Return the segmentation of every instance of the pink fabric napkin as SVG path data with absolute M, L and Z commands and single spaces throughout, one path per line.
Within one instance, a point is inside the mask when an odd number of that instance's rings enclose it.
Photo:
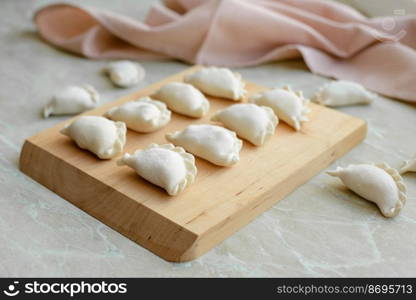
M 302 57 L 312 72 L 323 75 L 357 82 L 376 92 L 403 100 L 416 102 L 416 17 L 410 16 L 368 19 L 351 8 L 331 1 L 312 0 L 166 0 L 163 5 L 156 5 L 150 11 L 144 23 L 130 17 L 99 9 L 62 4 L 48 6 L 36 12 L 35 21 L 41 35 L 48 42 L 63 49 L 92 58 L 114 58 L 147 59 L 175 58 L 191 63 L 234 67 L 255 65 L 270 61 Z

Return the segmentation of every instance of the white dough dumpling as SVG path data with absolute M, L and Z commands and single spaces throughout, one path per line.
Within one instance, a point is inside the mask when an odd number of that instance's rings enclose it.
M 269 107 L 273 110 L 280 120 L 282 120 L 289 125 L 295 129 L 300 130 L 301 126 L 301 122 L 308 121 L 306 114 L 310 112 L 310 110 L 307 106 L 309 100 L 304 98 L 301 91 L 293 92 L 289 86 L 286 86 L 280 89 L 274 89 L 265 91 L 254 95 L 250 97 L 250 102 L 261 105 Z
M 197 173 L 197 169 L 195 165 L 195 159 L 193 155 L 186 152 L 183 148 L 175 146 L 171 144 L 166 144 L 160 145 L 156 144 L 152 144 L 147 148 L 142 150 L 138 150 L 133 154 L 126 153 L 117 163 L 119 165 L 126 165 L 134 169 L 141 177 L 154 184 L 166 190 L 169 195 L 174 196 L 182 192 L 187 187 L 194 182 Z
M 403 174 L 409 172 L 416 172 L 416 156 L 412 159 L 408 160 L 404 162 L 402 168 L 401 166 L 400 173 Z
M 361 104 L 369 104 L 377 98 L 377 95 L 369 91 L 359 84 L 354 82 L 343 80 L 336 81 L 332 81 L 328 83 L 321 87 L 312 100 L 322 105 L 335 107 L 340 106 L 345 106 Z
M 122 61 L 117 61 L 109 63 L 107 67 L 104 70 L 105 73 L 107 73 L 112 82 L 118 87 L 127 88 L 135 85 L 145 78 L 145 71 L 143 67 L 138 63 L 133 62 L 126 60 L 120 60 Z
M 216 165 L 223 166 L 230 166 L 239 161 L 239 154 L 242 147 L 242 141 L 236 137 L 236 133 L 220 126 L 205 124 L 198 124 L 196 125 L 191 125 L 183 130 L 172 133 L 166 135 L 166 139 L 170 142 L 178 146 L 182 147 L 187 151 Z
M 78 147 L 91 151 L 101 159 L 109 159 L 116 156 L 123 151 L 126 140 L 126 126 L 124 122 L 114 122 L 103 117 L 97 116 L 81 116 L 73 121 L 72 123 L 64 127 L 60 132 L 74 140 Z
M 394 217 L 400 212 L 406 201 L 406 188 L 400 175 L 395 169 L 389 167 L 387 164 L 382 163 L 373 165 L 369 164 L 350 165 L 345 168 L 339 167 L 335 170 L 326 172 L 332 176 L 339 177 L 347 187 L 362 197 L 376 204 L 385 217 Z
M 199 70 L 191 74 L 185 75 L 184 81 L 191 84 L 207 95 L 229 99 L 236 101 L 240 101 L 244 96 L 247 93 L 245 89 L 245 85 L 241 78 L 241 75 L 230 70 L 226 68 L 207 67 Z
M 167 108 L 165 104 L 159 101 L 153 100 L 147 96 L 134 101 L 127 102 L 120 106 L 112 108 L 104 115 L 112 120 L 125 122 L 129 129 L 139 132 L 146 133 L 155 131 L 165 126 L 171 120 L 171 113 Z
M 99 102 L 99 94 L 92 86 L 88 85 L 82 86 L 68 86 L 63 89 L 55 94 L 50 102 L 45 106 L 43 110 L 43 115 L 45 119 L 51 115 L 56 115 L 77 114 L 93 108 L 97 106 Z
M 169 109 L 177 113 L 187 116 L 196 118 L 200 118 L 207 114 L 208 110 L 209 112 L 210 105 L 208 101 L 204 95 L 197 89 L 193 86 L 189 84 L 178 82 L 172 82 L 165 85 L 156 92 L 156 93 L 151 96 L 165 103 Z
M 217 112 L 212 116 L 211 120 L 221 122 L 226 127 L 236 132 L 238 136 L 248 141 L 257 146 L 261 146 L 264 142 L 274 134 L 278 123 L 278 119 L 271 108 L 264 106 L 259 106 L 255 104 L 246 103 L 232 105 L 225 109 Z

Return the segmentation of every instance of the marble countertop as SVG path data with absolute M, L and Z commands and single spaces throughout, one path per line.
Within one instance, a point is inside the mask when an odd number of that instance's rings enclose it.
M 128 90 L 117 89 L 99 72 L 107 62 L 89 60 L 60 51 L 42 42 L 36 34 L 31 18 L 35 8 L 58 1 L 4 0 L 0 4 L 0 220 L 0 276 L 132 276 L 171 277 L 194 276 L 210 277 L 341 276 L 416 276 L 416 174 L 405 175 L 408 192 L 408 201 L 401 214 L 393 219 L 383 218 L 376 207 L 342 188 L 340 181 L 323 173 L 319 174 L 241 230 L 197 260 L 180 264 L 166 262 L 103 224 L 18 171 L 18 158 L 24 139 L 67 118 L 55 117 L 43 121 L 40 111 L 55 90 L 68 84 L 90 83 L 100 91 L 105 103 L 189 67 L 177 61 L 143 62 L 148 76 L 139 86 Z M 343 112 L 365 119 L 369 125 L 368 138 L 348 154 L 334 163 L 332 167 L 352 163 L 375 162 L 385 161 L 397 168 L 403 160 L 416 153 L 415 125 L 416 121 L 416 106 L 382 97 L 370 106 L 360 106 L 341 108 Z M 268 86 L 288 84 L 310 96 L 328 79 L 310 73 L 301 60 L 238 69 L 246 79 Z M 91 0 L 87 3 L 142 19 L 153 1 L 112 1 Z

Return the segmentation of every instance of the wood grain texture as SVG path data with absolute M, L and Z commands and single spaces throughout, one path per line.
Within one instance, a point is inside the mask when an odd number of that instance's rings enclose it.
M 304 123 L 301 132 L 296 132 L 282 122 L 278 126 L 276 134 L 261 147 L 256 147 L 244 141 L 240 162 L 229 168 L 219 167 L 197 158 L 198 174 L 195 183 L 179 195 L 174 197 L 168 196 L 165 191 L 143 180 L 130 168 L 116 166 L 116 158 L 111 160 L 100 160 L 90 153 L 80 149 L 58 131 L 73 118 L 27 139 L 22 149 L 20 160 L 20 169 L 35 180 L 109 226 L 168 261 L 186 261 L 194 259 L 209 250 L 256 217 L 355 146 L 366 136 L 367 128 L 365 121 L 322 106 L 311 104 L 310 122 Z M 182 129 L 192 123 L 209 123 L 210 116 L 216 111 L 235 102 L 209 97 L 211 104 L 210 114 L 202 119 L 194 120 L 174 113 L 168 126 L 154 133 L 144 134 L 128 131 L 125 151 L 130 153 L 151 143 L 167 143 L 164 137 L 165 133 Z M 196 66 L 132 94 L 87 112 L 83 115 L 102 115 L 111 107 L 150 94 L 168 82 L 181 81 L 184 75 L 200 68 Z M 266 89 L 252 83 L 246 83 L 250 94 Z

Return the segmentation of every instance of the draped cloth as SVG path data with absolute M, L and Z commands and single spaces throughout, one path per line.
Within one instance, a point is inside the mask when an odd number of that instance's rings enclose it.
M 416 16 L 403 16 L 376 18 L 367 18 L 352 8 L 336 2 L 320 0 L 165 0 L 163 4 L 153 5 L 144 22 L 127 16 L 96 8 L 61 4 L 47 6 L 36 12 L 34 19 L 40 34 L 45 41 L 65 50 L 93 59 L 137 59 L 141 60 L 175 58 L 189 63 L 233 67 L 252 66 L 267 62 L 302 57 L 310 70 L 316 74 L 358 82 L 373 91 L 392 97 L 411 102 L 416 102 Z

